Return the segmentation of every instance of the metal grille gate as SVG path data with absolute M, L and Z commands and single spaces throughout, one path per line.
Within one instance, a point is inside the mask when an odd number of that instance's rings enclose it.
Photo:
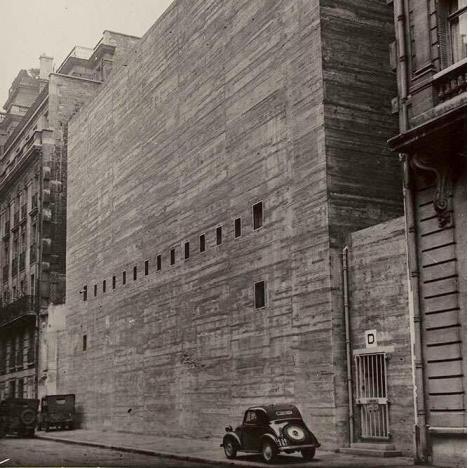
M 361 438 L 378 439 L 388 439 L 390 436 L 389 423 L 389 410 L 387 394 L 387 370 L 386 366 L 387 362 L 385 353 L 374 353 L 372 354 L 365 354 L 355 355 L 356 375 L 356 402 L 360 409 Z

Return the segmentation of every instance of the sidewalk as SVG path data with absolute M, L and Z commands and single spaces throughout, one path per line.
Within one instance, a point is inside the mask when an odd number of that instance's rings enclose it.
M 184 438 L 174 438 L 119 432 L 104 432 L 87 430 L 36 432 L 36 437 L 53 441 L 113 449 L 123 451 L 197 462 L 219 466 L 239 466 L 266 467 L 259 456 L 239 454 L 235 460 L 227 460 L 220 445 L 221 440 L 210 439 L 204 440 Z M 403 457 L 389 458 L 374 458 L 323 451 L 319 449 L 314 460 L 310 462 L 303 462 L 300 455 L 288 455 L 280 456 L 275 466 L 294 467 L 334 467 L 376 468 L 383 467 L 405 467 L 413 465 L 412 459 Z

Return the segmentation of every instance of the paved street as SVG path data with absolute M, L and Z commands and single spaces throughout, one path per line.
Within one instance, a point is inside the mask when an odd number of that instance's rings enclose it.
M 178 459 L 133 453 L 116 450 L 65 443 L 42 439 L 21 439 L 8 437 L 0 440 L 0 468 L 7 467 L 89 467 L 93 466 L 106 467 L 183 467 L 192 468 L 217 466 L 218 462 L 214 460 L 210 463 L 203 463 Z M 390 459 L 375 459 L 351 456 L 329 452 L 319 452 L 313 461 L 305 463 L 300 457 L 290 456 L 281 456 L 273 466 L 279 467 L 286 467 L 303 468 L 307 467 L 322 468 L 336 468 L 340 467 L 355 468 L 379 468 L 385 466 L 395 468 L 401 468 L 411 466 L 411 462 L 400 458 L 399 461 Z M 261 467 L 265 465 L 258 456 L 246 455 L 241 455 L 231 464 L 239 466 L 254 466 Z M 227 460 L 220 461 L 219 466 L 226 465 Z M 191 454 L 196 456 L 197 452 Z
M 82 466 L 121 467 L 183 467 L 192 468 L 213 466 L 179 460 L 125 452 L 101 448 L 81 446 L 37 439 L 18 439 L 14 437 L 1 439 L 0 443 L 0 467 L 53 467 L 57 466 L 72 467 Z M 6 459 L 10 460 L 2 464 L 1 462 Z

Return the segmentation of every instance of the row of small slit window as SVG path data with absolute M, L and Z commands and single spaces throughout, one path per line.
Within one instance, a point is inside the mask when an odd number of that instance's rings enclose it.
M 263 226 L 263 201 L 252 206 L 253 229 L 256 230 Z M 255 283 L 255 307 L 260 308 L 265 306 L 265 287 L 264 282 Z M 237 238 L 242 235 L 242 225 L 241 218 L 234 219 L 234 237 Z M 221 245 L 223 241 L 222 225 L 216 228 L 216 245 Z M 199 248 L 200 254 L 206 250 L 206 238 L 204 233 L 199 238 Z M 184 245 L 184 258 L 187 260 L 190 256 L 190 242 L 186 241 Z M 159 271 L 162 269 L 162 255 L 156 256 L 156 270 Z M 174 265 L 176 261 L 175 248 L 170 250 L 170 265 Z M 88 288 L 86 284 L 81 292 L 83 301 L 87 301 L 88 297 Z M 144 264 L 144 274 L 146 277 L 149 273 L 149 262 L 147 259 Z M 127 284 L 127 271 L 122 271 L 122 285 Z M 138 277 L 138 273 L 137 266 L 133 266 L 133 280 L 136 281 Z M 112 276 L 112 289 L 115 289 L 117 285 L 117 276 Z M 104 294 L 107 290 L 107 281 L 103 279 L 102 286 L 102 291 Z M 98 293 L 98 285 L 95 283 L 93 293 L 95 298 Z

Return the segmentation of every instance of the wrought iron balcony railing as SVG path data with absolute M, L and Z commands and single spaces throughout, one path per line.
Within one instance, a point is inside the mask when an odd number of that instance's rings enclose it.
M 19 298 L 8 304 L 3 304 L 0 308 L 0 327 L 4 326 L 22 317 L 35 315 L 33 305 L 33 296 L 26 295 Z

